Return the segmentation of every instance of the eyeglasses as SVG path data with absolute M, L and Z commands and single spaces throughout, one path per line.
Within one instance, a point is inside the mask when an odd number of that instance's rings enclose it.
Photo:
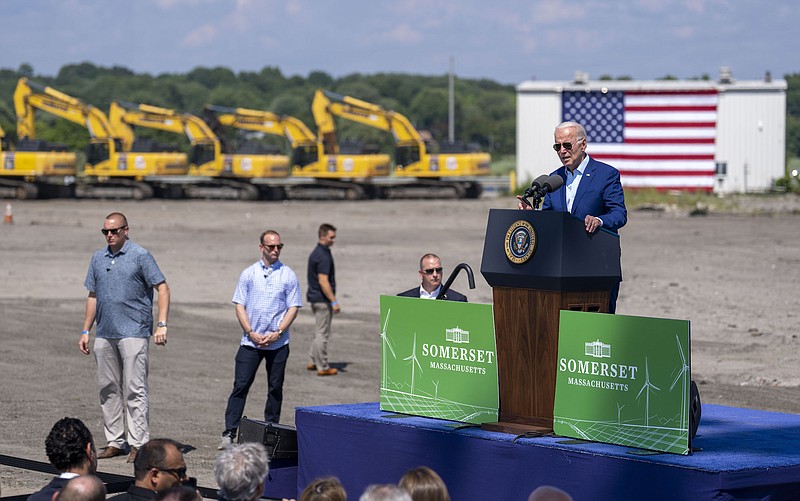
M 280 243 L 282 244 L 271 245 L 267 244 L 260 244 L 269 251 L 271 251 L 275 249 L 276 247 L 279 251 L 280 250 L 284 247 L 284 244 Z
M 109 229 L 104 228 L 100 230 L 103 235 L 106 236 L 109 234 L 116 235 L 118 235 L 121 230 L 126 229 L 127 229 L 127 226 L 122 226 L 117 228 Z
M 151 466 L 147 468 L 149 469 L 153 468 L 160 471 L 170 473 L 176 475 L 179 480 L 187 477 L 187 467 L 177 468 L 163 468 L 155 466 Z
M 439 274 L 443 273 L 443 268 L 441 267 L 436 267 L 438 268 L 434 268 L 424 269 L 420 271 L 426 275 L 431 275 L 435 272 Z
M 558 153 L 563 145 L 564 150 L 571 151 L 573 146 L 579 144 L 582 139 L 580 140 L 579 140 L 575 143 L 570 142 L 556 143 L 552 145 L 553 149 Z

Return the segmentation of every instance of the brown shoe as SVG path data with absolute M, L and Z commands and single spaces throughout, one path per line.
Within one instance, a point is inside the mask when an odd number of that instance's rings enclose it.
M 317 370 L 316 364 L 310 363 L 306 366 L 306 369 L 310 371 Z
M 139 448 L 135 447 L 131 447 L 131 449 L 127 459 L 127 463 L 134 463 L 139 451 Z
M 98 454 L 97 459 L 106 459 L 115 457 L 120 456 L 125 454 L 124 450 L 114 446 L 108 445 L 102 452 Z
M 327 376 L 334 375 L 338 374 L 338 370 L 335 368 L 328 368 L 330 369 L 322 370 L 318 371 L 317 374 L 319 376 Z

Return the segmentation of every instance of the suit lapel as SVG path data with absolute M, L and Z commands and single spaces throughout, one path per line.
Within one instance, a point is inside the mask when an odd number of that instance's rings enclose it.
M 567 186 L 562 186 L 562 188 L 556 191 L 561 207 L 562 212 L 567 212 L 566 187 Z M 566 167 L 563 166 L 555 172 L 555 173 L 561 177 L 566 185 Z
M 580 203 L 582 197 L 595 177 L 596 165 L 594 160 L 590 157 L 589 161 L 584 172 L 580 183 L 578 187 L 572 207 L 572 213 L 575 214 L 576 210 Z

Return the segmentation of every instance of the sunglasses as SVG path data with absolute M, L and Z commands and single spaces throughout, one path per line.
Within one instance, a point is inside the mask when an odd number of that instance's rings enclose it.
M 442 267 L 436 267 L 438 268 L 434 268 L 424 269 L 420 271 L 426 275 L 431 275 L 435 272 L 440 274 L 444 271 Z
M 282 244 L 271 245 L 267 244 L 260 244 L 269 251 L 271 251 L 275 249 L 276 247 L 279 251 L 280 250 L 284 247 L 284 244 L 280 243 Z
M 118 235 L 120 231 L 127 228 L 127 226 L 117 227 L 119 228 L 108 229 L 104 228 L 100 230 L 103 235 L 106 236 L 110 234 L 114 235 Z
M 156 469 L 160 471 L 169 473 L 177 476 L 178 479 L 186 478 L 187 471 L 187 467 L 177 468 L 163 468 L 152 466 L 150 468 Z
M 571 151 L 573 145 L 576 145 L 580 143 L 579 139 L 577 143 L 566 142 L 560 143 L 556 143 L 552 145 L 553 149 L 558 153 L 563 145 L 564 150 Z

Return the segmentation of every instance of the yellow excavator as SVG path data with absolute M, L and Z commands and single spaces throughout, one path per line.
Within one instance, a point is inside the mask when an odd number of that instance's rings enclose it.
M 477 177 L 490 175 L 491 156 L 486 152 L 462 151 L 433 153 L 421 134 L 404 115 L 356 98 L 318 89 L 315 93 L 312 105 L 312 110 L 318 131 L 318 136 L 327 151 L 333 151 L 337 148 L 335 116 L 392 133 L 395 140 L 395 178 L 409 178 L 408 182 L 388 183 L 383 189 L 385 197 L 404 196 L 440 196 L 448 194 L 457 198 L 477 198 L 483 190 Z
M 77 197 L 109 197 L 143 199 L 152 197 L 154 193 L 152 177 L 186 173 L 187 163 L 185 154 L 172 152 L 127 152 L 116 135 L 105 113 L 100 109 L 50 87 L 39 85 L 23 77 L 18 82 L 14 97 L 19 138 L 35 139 L 35 110 L 41 110 L 85 127 L 90 136 L 84 169 L 76 184 L 75 193 Z
M 0 128 L 0 196 L 22 199 L 46 198 L 72 195 L 74 178 L 77 171 L 77 162 L 75 153 L 67 152 L 64 145 L 56 144 L 27 138 L 14 146 L 1 126 Z
M 348 199 L 373 198 L 377 195 L 370 179 L 378 176 L 387 176 L 390 171 L 390 156 L 383 154 L 343 154 L 336 151 L 328 152 L 310 129 L 300 120 L 292 116 L 280 115 L 271 112 L 241 108 L 233 108 L 214 105 L 207 105 L 204 110 L 204 117 L 212 129 L 218 125 L 249 131 L 285 137 L 291 149 L 292 179 L 285 186 L 288 198 L 339 198 Z M 298 182 L 304 178 L 308 182 Z
M 141 126 L 186 135 L 191 144 L 188 176 L 171 180 L 180 187 L 188 198 L 232 198 L 250 200 L 261 198 L 271 199 L 281 198 L 282 190 L 275 189 L 269 184 L 269 180 L 285 178 L 290 175 L 289 159 L 286 155 L 270 152 L 236 153 L 223 153 L 221 141 L 204 120 L 194 115 L 146 104 L 114 101 L 111 105 L 112 126 L 119 130 L 132 126 Z M 122 131 L 122 137 L 128 137 L 129 132 Z

